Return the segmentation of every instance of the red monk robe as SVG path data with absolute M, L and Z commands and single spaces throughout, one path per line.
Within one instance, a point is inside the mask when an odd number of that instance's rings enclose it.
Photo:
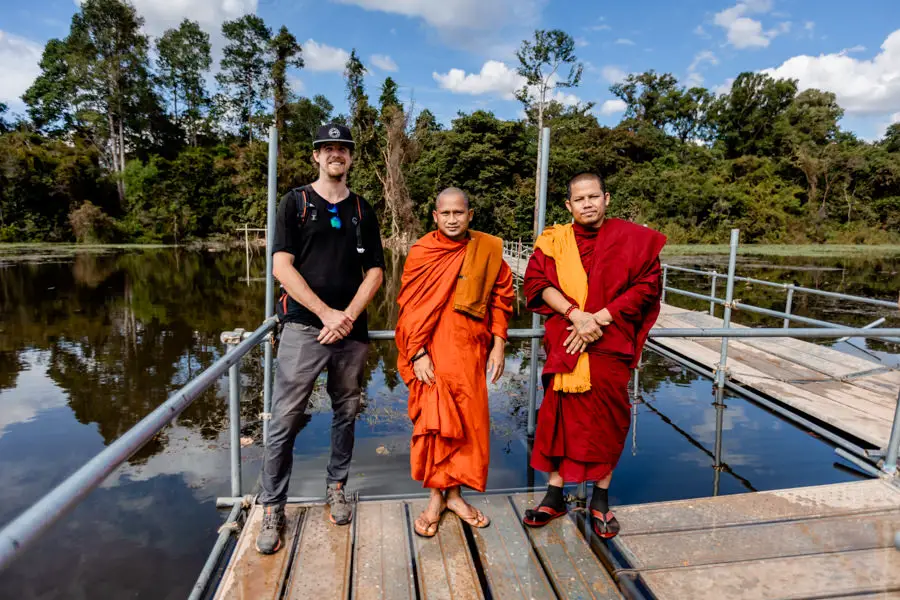
M 545 472 L 558 471 L 566 483 L 600 481 L 612 472 L 620 457 L 630 424 L 630 402 L 627 389 L 631 369 L 636 366 L 649 331 L 657 319 L 660 310 L 661 272 L 658 256 L 667 238 L 656 231 L 618 219 L 606 219 L 598 231 L 573 224 L 577 246 L 588 281 L 587 302 L 581 309 L 593 314 L 607 307 L 614 321 L 603 329 L 603 337 L 588 346 L 591 390 L 583 393 L 564 393 L 553 390 L 553 373 L 572 373 L 579 356 L 566 354 L 564 344 L 570 323 L 543 302 L 542 291 L 550 286 L 565 294 L 560 286 L 555 262 L 538 249 L 530 258 L 525 274 L 524 289 L 529 309 L 546 316 L 544 344 L 547 358 L 543 371 L 544 399 L 539 411 L 531 464 L 533 468 Z
M 463 485 L 479 491 L 485 490 L 490 454 L 490 420 L 486 376 L 487 357 L 495 335 L 506 339 L 509 319 L 512 312 L 513 291 L 511 270 L 502 258 L 502 240 L 470 230 L 470 239 L 456 242 L 436 231 L 426 235 L 412 247 L 406 260 L 398 302 L 400 310 L 396 331 L 396 342 L 399 350 L 398 369 L 409 390 L 409 414 L 414 426 L 411 447 L 411 469 L 413 479 L 423 482 L 424 487 L 440 489 Z M 457 286 L 462 287 L 463 276 L 467 281 L 482 278 L 485 291 L 480 314 L 472 305 L 461 306 Z M 424 346 L 434 363 L 435 385 L 426 385 L 415 377 L 410 360 Z M 480 236 L 482 248 L 489 246 L 497 251 L 485 252 L 485 257 L 467 261 L 467 275 L 461 273 L 468 248 L 471 253 L 472 240 Z M 483 281 L 492 271 L 495 281 Z M 464 311 L 484 315 L 479 319 Z

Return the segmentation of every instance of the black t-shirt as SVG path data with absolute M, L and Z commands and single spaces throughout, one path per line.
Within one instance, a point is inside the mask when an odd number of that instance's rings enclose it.
M 281 200 L 278 211 L 272 252 L 287 252 L 294 256 L 293 265 L 317 296 L 328 306 L 337 310 L 343 310 L 350 304 L 364 278 L 364 272 L 372 268 L 384 268 L 385 263 L 378 222 L 374 210 L 367 202 L 353 192 L 341 202 L 333 205 L 317 194 L 311 185 L 288 192 Z M 318 328 L 322 328 L 322 322 L 315 314 L 288 296 L 285 320 Z M 349 338 L 361 341 L 368 341 L 367 316 L 365 310 L 355 322 Z M 361 214 L 360 229 L 363 252 L 359 254 L 355 222 Z M 302 225 L 303 199 L 301 190 L 305 190 L 309 203 Z

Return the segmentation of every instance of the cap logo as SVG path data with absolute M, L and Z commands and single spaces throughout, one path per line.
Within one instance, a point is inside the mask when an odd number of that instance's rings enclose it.
M 341 133 L 340 132 L 338 128 L 334 127 L 330 129 L 329 128 L 328 134 L 330 138 L 335 139 L 340 138 Z

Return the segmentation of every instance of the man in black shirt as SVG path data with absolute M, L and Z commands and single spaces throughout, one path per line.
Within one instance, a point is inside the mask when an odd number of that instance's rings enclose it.
M 352 160 L 353 141 L 348 127 L 329 123 L 318 129 L 313 156 L 319 167 L 319 178 L 311 184 L 288 192 L 280 201 L 273 244 L 273 272 L 286 292 L 279 301 L 285 324 L 279 347 L 270 428 L 263 461 L 261 502 L 265 512 L 256 547 L 263 554 L 278 552 L 293 456 L 293 446 L 317 376 L 324 370 L 328 371 L 327 390 L 332 402 L 331 458 L 328 466 L 326 494 L 332 522 L 341 526 L 349 523 L 353 514 L 344 492 L 354 445 L 355 421 L 360 408 L 364 369 L 368 347 L 366 309 L 383 281 L 384 258 L 378 222 L 373 208 L 345 185 Z

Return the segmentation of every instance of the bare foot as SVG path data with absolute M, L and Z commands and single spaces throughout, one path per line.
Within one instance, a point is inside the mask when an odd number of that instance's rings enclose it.
M 481 511 L 467 503 L 459 494 L 451 497 L 448 493 L 447 508 L 456 514 L 459 518 L 475 528 L 483 528 L 489 525 L 490 521 Z
M 417 534 L 423 537 L 432 537 L 437 534 L 438 526 L 443 513 L 446 508 L 446 504 L 442 494 L 433 492 L 430 498 L 429 505 L 416 519 L 414 523 L 414 527 Z

